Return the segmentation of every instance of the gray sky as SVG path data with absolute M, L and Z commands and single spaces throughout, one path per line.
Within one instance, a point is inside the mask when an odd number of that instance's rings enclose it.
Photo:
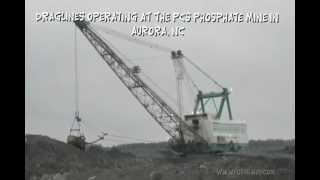
M 156 1 L 145 0 L 124 2 L 120 1 L 61 1 L 36 0 L 26 2 L 26 121 L 25 133 L 42 134 L 62 140 L 65 140 L 74 115 L 74 42 L 73 35 L 75 26 L 71 23 L 35 23 L 35 12 L 52 11 L 129 11 L 206 12 L 276 12 L 280 14 L 280 24 L 187 24 L 184 38 L 152 38 L 147 40 L 164 45 L 173 49 L 182 49 L 184 53 L 211 75 L 227 87 L 232 87 L 231 104 L 235 118 L 247 120 L 249 137 L 253 139 L 282 138 L 295 138 L 295 102 L 294 95 L 295 73 L 294 2 L 287 0 L 280 1 L 276 0 L 222 0 L 214 1 L 208 0 L 188 1 L 174 1 L 170 0 Z M 116 134 L 157 141 L 169 139 L 166 134 L 128 91 L 106 64 L 102 60 L 84 37 L 78 32 L 78 37 L 80 84 L 80 111 L 86 126 L 85 131 L 89 139 L 93 139 L 101 131 L 112 132 Z M 147 74 L 160 86 L 175 97 L 175 86 L 173 66 L 169 55 L 106 36 L 109 40 L 124 54 L 142 67 L 143 72 Z M 134 24 L 102 24 L 108 27 L 129 34 Z M 199 76 L 190 69 L 190 74 L 194 75 L 197 82 L 206 90 L 211 90 L 207 80 Z M 122 143 L 126 141 L 116 141 L 111 140 L 103 142 L 107 145 L 115 143 Z

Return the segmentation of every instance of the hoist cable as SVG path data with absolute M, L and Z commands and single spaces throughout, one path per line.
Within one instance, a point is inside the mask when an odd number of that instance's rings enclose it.
M 111 137 L 123 139 L 128 139 L 140 142 L 152 142 L 154 141 L 138 138 L 133 137 L 118 135 L 119 134 L 110 133 L 106 133 L 106 136 L 105 134 L 104 138 L 109 137 Z M 84 122 L 82 123 L 88 127 L 85 127 L 89 130 L 88 126 L 89 127 L 90 125 L 90 131 L 93 132 L 93 131 L 96 132 L 101 130 L 92 130 L 94 129 L 98 129 L 90 123 L 89 124 L 86 120 L 85 124 Z M 104 135 L 104 132 L 103 133 Z
M 140 72 L 140 74 L 150 81 L 156 88 L 158 88 L 159 92 L 160 90 L 162 94 L 166 96 L 169 100 L 175 103 L 176 100 L 172 97 L 171 97 L 169 93 L 163 89 L 149 77 L 146 73 L 142 72 Z M 100 36 L 104 41 L 108 43 L 108 45 L 120 55 L 121 55 L 124 60 L 127 60 L 125 61 L 129 63 L 133 66 L 136 66 L 136 64 L 134 63 L 124 54 L 109 41 L 102 36 L 101 37 L 101 33 Z M 95 32 L 98 34 L 100 33 Z
M 174 51 L 170 48 L 164 46 L 149 42 L 145 41 L 146 40 L 135 39 L 123 33 L 99 25 L 94 25 L 97 27 L 107 34 L 113 35 L 119 38 L 125 39 L 125 40 L 129 41 L 142 45 L 146 46 L 150 48 L 157 49 L 161 51 L 167 52 L 171 52 Z M 215 84 L 221 88 L 225 88 L 223 86 L 214 79 L 208 74 L 204 71 L 190 59 L 189 58 L 184 56 L 187 61 L 192 65 L 205 76 Z
M 187 79 L 198 92 L 200 89 L 194 81 L 184 67 L 184 74 L 185 74 Z
M 70 136 L 72 132 L 73 131 L 78 131 L 78 135 L 81 135 L 81 128 L 80 121 L 78 121 L 79 115 L 79 88 L 78 71 L 78 59 L 77 42 L 77 29 L 75 25 L 74 32 L 74 77 L 75 82 L 74 86 L 75 96 L 75 108 L 74 106 L 75 110 L 74 119 L 71 126 L 70 131 Z M 75 129 L 74 127 L 76 123 L 77 127 Z
M 164 52 L 171 52 L 172 50 L 170 48 L 163 46 L 150 42 L 148 42 L 144 40 L 137 39 L 132 37 L 127 37 L 129 36 L 125 34 L 111 29 L 103 26 L 97 25 L 94 26 L 97 27 L 103 31 L 104 32 L 108 34 L 110 34 L 122 39 L 136 43 L 142 45 L 146 46 L 150 48 L 157 49 Z
M 164 56 L 168 57 L 166 56 L 168 55 L 159 55 L 157 56 L 151 56 L 145 57 L 147 56 L 143 57 L 138 57 L 130 58 L 131 61 L 142 61 L 146 62 L 150 61 L 154 59 L 164 58 Z
M 151 143 L 154 141 L 143 139 L 133 137 L 123 136 L 111 134 L 106 135 L 112 137 L 116 138 L 125 139 L 135 140 L 136 141 L 145 142 Z
M 223 86 L 214 79 L 208 74 L 204 71 L 197 65 L 189 58 L 185 56 L 184 57 L 187 61 L 188 62 L 193 66 L 205 76 L 215 84 L 221 88 L 225 88 Z
M 78 54 L 77 49 L 77 28 L 75 25 L 74 36 L 74 66 L 75 86 L 74 88 L 75 92 L 75 112 L 76 114 L 79 113 L 79 88 L 78 71 L 78 59 L 77 52 Z

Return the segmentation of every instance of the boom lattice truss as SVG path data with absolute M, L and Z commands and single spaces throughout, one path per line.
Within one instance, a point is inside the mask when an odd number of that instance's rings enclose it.
M 206 141 L 184 122 L 180 116 L 159 96 L 145 83 L 141 80 L 137 73 L 132 68 L 128 67 L 120 57 L 111 49 L 109 45 L 104 42 L 103 40 L 90 25 L 89 22 L 83 21 L 75 21 L 76 25 L 87 39 L 113 71 L 118 77 L 121 81 L 154 119 L 175 141 L 184 143 L 184 139 L 182 133 L 182 128 L 187 129 L 187 132 L 192 135 L 201 142 L 206 143 Z

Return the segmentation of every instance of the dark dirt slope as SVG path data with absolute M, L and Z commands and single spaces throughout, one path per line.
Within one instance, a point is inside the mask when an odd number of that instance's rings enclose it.
M 50 138 L 46 136 L 36 135 L 26 135 L 27 142 L 25 144 L 25 172 L 27 176 L 30 172 L 31 176 L 39 176 L 43 174 L 50 174 L 60 172 L 67 172 L 72 171 L 77 172 L 81 172 L 94 167 L 101 168 L 110 168 L 113 164 L 113 160 L 121 158 L 119 159 L 133 158 L 134 156 L 128 153 L 122 153 L 116 149 L 106 150 L 101 147 L 97 146 L 91 147 L 87 152 L 83 152 L 78 149 L 63 142 Z
M 269 140 L 250 140 L 247 147 L 243 149 L 241 153 L 243 154 L 258 155 L 265 155 L 278 156 L 294 154 L 295 147 L 294 144 L 295 144 L 294 140 L 287 140 L 271 139 Z M 131 153 L 138 157 L 143 158 L 159 158 L 163 157 L 166 152 L 164 151 L 168 148 L 168 144 L 165 142 L 160 142 L 158 143 L 139 143 L 127 144 L 116 146 L 122 151 Z
M 145 144 L 123 145 L 115 148 L 107 149 L 100 147 L 92 147 L 87 152 L 83 152 L 62 142 L 50 138 L 45 136 L 33 135 L 27 135 L 29 142 L 25 144 L 25 159 L 26 179 L 28 179 L 29 171 L 33 180 L 181 180 L 223 180 L 227 179 L 244 180 L 266 179 L 270 180 L 295 179 L 295 166 L 294 143 L 280 140 L 258 141 L 251 141 L 247 149 L 235 155 L 221 155 L 219 156 L 210 154 L 200 155 L 190 155 L 184 158 L 172 158 L 156 151 L 166 149 L 166 143 L 150 144 Z M 122 152 L 118 149 L 126 150 L 127 153 Z M 136 158 L 132 153 L 137 154 Z

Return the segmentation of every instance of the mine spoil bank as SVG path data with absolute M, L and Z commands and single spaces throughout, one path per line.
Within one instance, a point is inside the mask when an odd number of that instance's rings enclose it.
M 295 180 L 295 140 L 263 140 L 265 141 L 251 140 L 247 148 L 236 154 L 212 155 L 214 154 L 192 155 L 182 158 L 176 157 L 170 154 L 167 150 L 167 145 L 165 142 L 144 144 L 130 144 L 107 148 L 99 146 L 93 146 L 86 152 L 81 151 L 60 141 L 45 136 L 37 135 L 26 135 L 28 141 L 25 144 L 25 180 L 181 180 L 225 180 L 229 179 L 240 180 L 252 180 L 261 179 L 276 180 Z

